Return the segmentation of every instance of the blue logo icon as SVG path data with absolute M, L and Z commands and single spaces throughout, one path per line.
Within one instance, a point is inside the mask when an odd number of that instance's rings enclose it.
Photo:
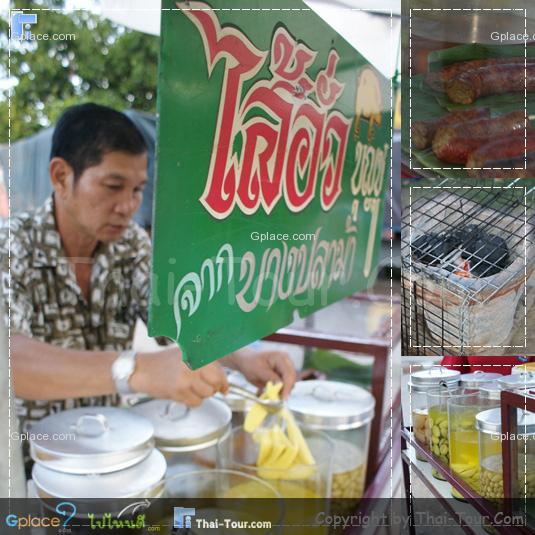
M 63 524 L 63 527 L 67 527 L 72 518 L 76 515 L 77 507 L 71 502 L 60 502 L 56 507 L 56 512 L 61 515 L 67 517 Z
M 17 12 L 12 15 L 11 22 L 11 35 L 12 39 L 17 39 L 21 40 L 26 39 L 30 39 L 31 35 L 31 31 L 30 30 L 32 25 L 37 23 L 37 14 L 28 14 L 21 12 Z
M 195 508 L 174 507 L 174 528 L 188 529 L 192 527 L 192 519 L 195 515 Z

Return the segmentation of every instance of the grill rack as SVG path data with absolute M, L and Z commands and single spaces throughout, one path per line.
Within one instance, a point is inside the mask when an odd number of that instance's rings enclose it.
M 446 179 L 436 186 L 411 186 L 411 202 L 413 188 L 427 190 L 405 209 L 401 250 L 402 262 L 402 349 L 404 355 L 427 354 L 435 355 L 454 354 L 474 354 L 492 348 L 515 348 L 517 354 L 525 345 L 508 346 L 494 342 L 474 341 L 485 337 L 485 325 L 503 336 L 509 325 L 511 331 L 518 302 L 525 304 L 519 313 L 527 309 L 527 286 L 535 270 L 535 185 L 521 185 L 520 179 L 503 186 L 459 186 L 457 181 Z M 500 272 L 486 277 L 464 277 L 459 275 L 459 259 L 461 248 L 443 255 L 437 254 L 426 244 L 421 247 L 414 244 L 422 234 L 435 234 L 441 236 L 466 227 L 474 232 L 484 230 L 488 235 L 503 237 L 510 253 L 506 263 L 501 255 L 488 259 L 477 255 L 479 250 L 468 253 L 463 249 L 463 259 L 471 262 L 471 269 L 483 265 Z M 412 256 L 415 251 L 427 255 L 427 264 L 420 262 Z M 509 319 L 493 327 L 492 322 L 500 319 L 501 312 Z M 465 243 L 470 240 L 470 233 L 466 233 Z M 489 354 L 500 354 L 494 350 Z

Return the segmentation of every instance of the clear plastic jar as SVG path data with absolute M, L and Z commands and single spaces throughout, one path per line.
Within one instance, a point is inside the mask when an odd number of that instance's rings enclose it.
M 504 437 L 502 433 L 501 411 L 498 407 L 478 413 L 476 418 L 479 437 L 479 450 L 481 474 L 480 479 L 480 494 L 485 498 L 498 503 L 504 498 L 503 466 L 502 457 L 502 441 Z M 535 498 L 535 414 L 517 409 L 517 426 L 516 437 L 508 437 L 517 440 L 518 492 L 517 498 Z
M 429 450 L 429 432 L 427 423 L 428 419 L 427 392 L 431 389 L 436 389 L 442 381 L 453 387 L 458 386 L 461 375 L 460 372 L 452 370 L 439 366 L 419 370 L 411 373 L 411 378 L 409 384 L 409 388 L 411 415 L 411 422 L 415 440 L 421 446 Z M 417 454 L 417 459 L 425 461 L 425 458 Z
M 428 411 L 428 433 L 430 449 L 434 456 L 444 464 L 449 466 L 450 460 L 449 428 L 448 417 L 448 402 L 452 400 L 459 400 L 465 397 L 471 398 L 473 402 L 477 402 L 479 395 L 478 391 L 473 389 L 459 388 L 448 388 L 446 385 L 441 387 L 428 391 L 427 395 Z M 438 479 L 444 480 L 441 474 L 434 469 L 431 474 Z

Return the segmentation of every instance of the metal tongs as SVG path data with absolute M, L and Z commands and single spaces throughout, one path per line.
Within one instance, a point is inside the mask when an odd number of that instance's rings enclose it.
M 283 402 L 279 400 L 262 400 L 257 396 L 246 389 L 232 383 L 229 383 L 229 388 L 228 392 L 258 403 L 271 412 L 276 412 L 283 408 Z

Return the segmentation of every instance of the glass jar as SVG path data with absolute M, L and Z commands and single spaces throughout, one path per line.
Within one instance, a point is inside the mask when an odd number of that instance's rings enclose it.
M 475 402 L 478 398 L 478 391 L 473 389 L 468 389 L 459 387 L 455 388 L 450 388 L 445 384 L 440 387 L 427 392 L 428 414 L 428 438 L 431 451 L 435 457 L 448 467 L 450 460 L 449 428 L 448 419 L 448 402 L 453 399 L 457 400 L 464 397 L 469 397 Z M 438 479 L 443 480 L 445 479 L 437 470 L 433 469 L 431 474 Z
M 453 396 L 447 401 L 448 413 L 449 447 L 450 451 L 449 459 L 450 467 L 455 472 L 469 485 L 477 492 L 479 492 L 480 470 L 478 439 L 478 434 L 476 426 L 476 417 L 479 412 L 501 405 L 499 401 L 477 395 Z
M 453 387 L 458 386 L 461 375 L 460 372 L 452 370 L 439 366 L 419 370 L 412 373 L 409 383 L 409 387 L 411 418 L 411 424 L 416 442 L 423 447 L 429 450 L 429 431 L 427 425 L 428 416 L 427 397 L 427 392 L 431 389 L 436 389 L 442 381 Z M 424 461 L 427 460 L 422 456 L 417 454 L 417 459 Z
M 202 469 L 215 468 L 217 463 L 217 444 L 220 438 L 230 433 L 232 413 L 229 407 L 222 401 L 212 398 L 207 398 L 198 407 L 190 408 L 183 404 L 167 400 L 154 400 L 141 403 L 131 408 L 131 410 L 148 419 L 154 427 L 155 446 L 166 456 L 168 477 L 179 472 L 192 471 Z
M 296 384 L 288 401 L 288 406 L 303 429 L 310 430 L 320 430 L 326 433 L 334 443 L 334 450 L 330 454 L 333 459 L 332 499 L 359 499 L 363 496 L 365 484 L 371 423 L 375 410 L 375 400 L 369 392 L 356 385 L 334 381 L 301 381 Z
M 332 469 L 332 452 L 334 447 L 332 442 L 326 434 L 316 431 L 302 430 L 303 436 L 317 464 L 311 465 L 297 464 L 288 469 L 270 468 L 263 466 L 257 466 L 257 462 L 260 445 L 254 440 L 253 434 L 246 432 L 242 427 L 232 428 L 231 433 L 221 438 L 218 444 L 218 468 L 230 469 L 254 476 L 269 483 L 285 498 L 307 498 L 311 499 L 326 498 L 330 496 Z
M 479 450 L 481 474 L 480 479 L 480 488 L 481 496 L 494 502 L 500 503 L 504 497 L 502 450 L 502 432 L 501 411 L 500 407 L 478 413 L 476 418 L 479 437 Z M 518 490 L 519 498 L 535 498 L 535 414 L 517 409 L 517 434 L 515 438 L 517 442 Z

